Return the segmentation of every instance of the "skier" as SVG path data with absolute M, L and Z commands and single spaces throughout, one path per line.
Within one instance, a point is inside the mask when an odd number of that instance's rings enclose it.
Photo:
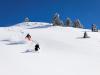
M 35 46 L 35 51 L 38 51 L 40 48 L 38 42 Z
M 30 35 L 31 34 L 27 34 L 25 38 L 26 40 L 27 38 L 30 42 L 32 39 Z

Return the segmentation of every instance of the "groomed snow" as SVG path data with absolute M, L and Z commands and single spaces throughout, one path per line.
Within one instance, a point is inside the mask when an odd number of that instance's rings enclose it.
M 52 25 L 48 23 L 34 22 L 30 22 L 28 23 L 22 23 L 9 27 L 1 27 L 0 30 L 0 75 L 100 75 L 100 32 L 91 32 L 91 30 L 86 29 L 82 29 L 67 27 L 61 27 L 57 26 L 53 27 Z M 34 48 L 34 46 L 37 41 L 40 45 L 40 51 L 35 53 L 30 52 L 26 53 L 24 52 L 28 49 L 30 49 Z M 30 33 L 32 37 L 33 41 L 35 41 L 35 43 L 29 42 L 24 38 L 27 33 Z M 88 36 L 90 36 L 90 38 L 83 39 L 82 37 L 85 30 L 86 31 L 87 31 Z

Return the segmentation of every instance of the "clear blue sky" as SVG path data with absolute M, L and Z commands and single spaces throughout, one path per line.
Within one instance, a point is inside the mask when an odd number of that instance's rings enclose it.
M 32 21 L 36 21 L 51 22 L 52 17 L 54 13 L 58 12 L 59 13 L 62 20 L 65 21 L 66 17 L 70 17 L 73 20 L 77 19 L 78 17 L 82 23 L 83 25 L 84 23 L 85 27 L 90 27 L 92 23 L 94 23 L 98 25 L 99 27 L 100 23 L 100 0 L 0 0 L 0 26 L 6 26 L 15 24 L 23 21 L 26 16 L 30 18 Z

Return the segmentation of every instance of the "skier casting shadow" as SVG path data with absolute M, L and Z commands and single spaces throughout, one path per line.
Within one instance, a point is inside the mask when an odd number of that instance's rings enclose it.
M 28 53 L 32 52 L 33 53 L 38 52 L 40 48 L 38 43 L 36 44 L 34 49 L 28 49 L 25 51 L 20 53 Z
M 40 49 L 39 44 L 36 44 L 35 47 L 35 52 L 36 52 Z
M 25 38 L 26 40 L 27 38 L 30 42 L 32 39 L 30 34 L 27 34 Z

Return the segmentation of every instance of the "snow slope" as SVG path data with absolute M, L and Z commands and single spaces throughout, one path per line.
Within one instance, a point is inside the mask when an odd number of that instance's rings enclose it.
M 62 27 L 54 26 L 56 27 L 50 26 L 52 25 L 48 23 L 34 22 L 31 22 L 27 23 L 22 23 L 15 25 L 11 27 L 4 27 L 0 28 L 0 75 L 100 75 L 100 32 L 94 32 L 94 33 L 89 30 L 85 29 L 81 29 L 68 27 Z M 33 52 L 23 53 L 27 50 L 26 49 L 34 48 L 34 46 L 37 40 L 38 43 L 39 41 L 40 47 L 41 48 L 39 52 L 40 53 L 31 53 Z M 25 39 L 24 38 L 27 33 L 30 33 L 32 37 L 32 38 L 35 42 L 35 43 L 29 42 Z M 88 34 L 91 38 L 84 39 L 82 38 L 84 31 L 87 31 Z

